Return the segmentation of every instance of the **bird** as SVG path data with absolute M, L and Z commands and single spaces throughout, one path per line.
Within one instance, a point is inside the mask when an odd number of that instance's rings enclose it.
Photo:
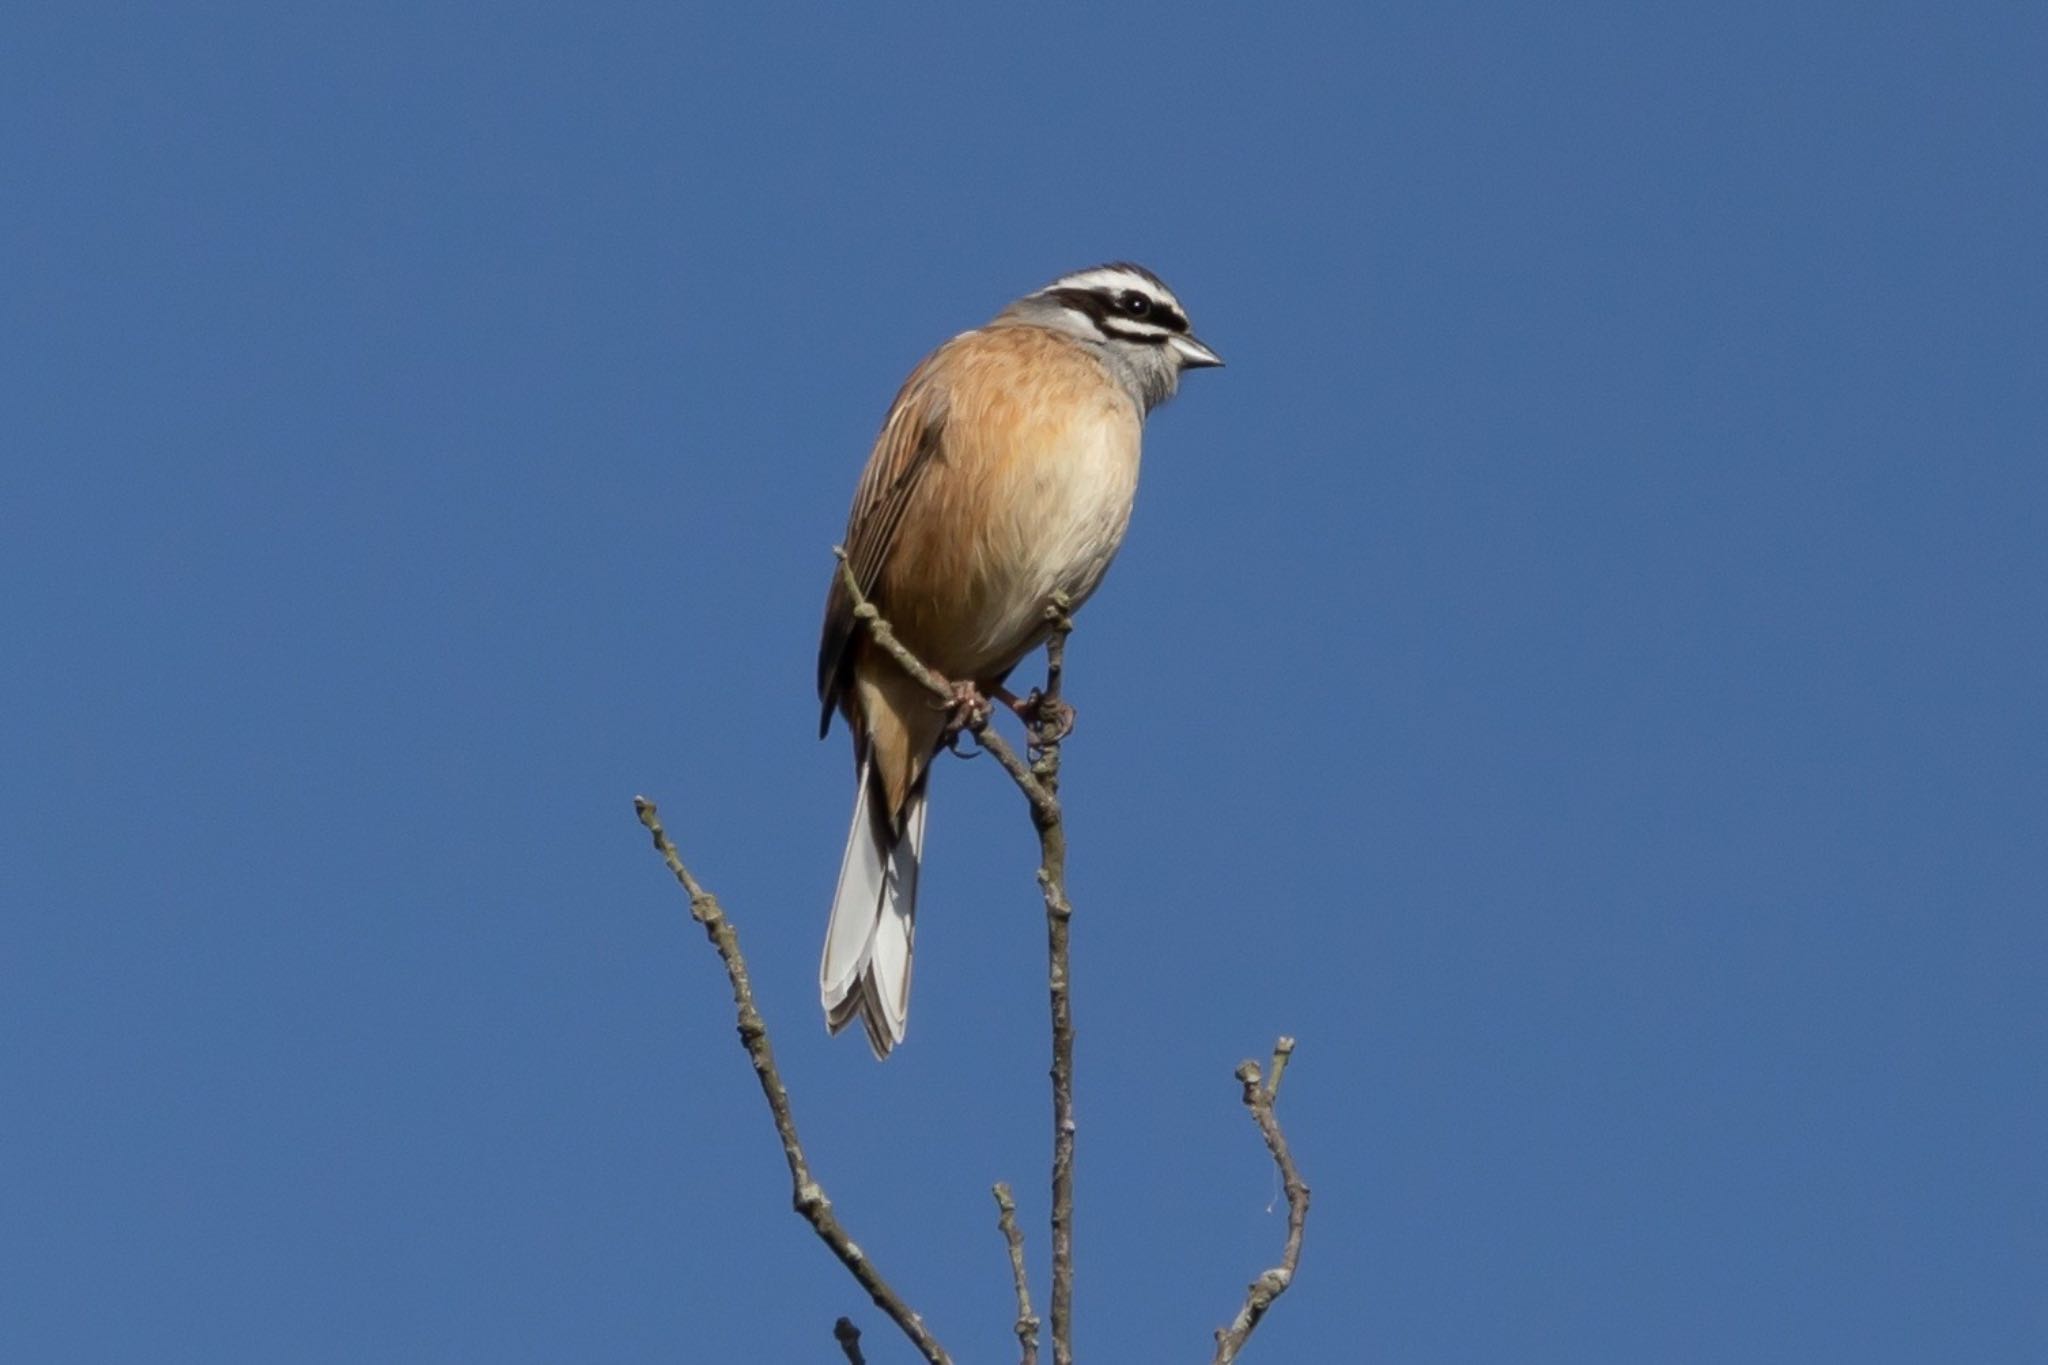
M 830 1033 L 860 1019 L 876 1058 L 885 1058 L 906 1033 L 919 867 L 925 840 L 931 763 L 958 721 L 860 628 L 846 574 L 908 649 L 967 701 L 993 695 L 1020 706 L 1002 687 L 1007 675 L 1051 634 L 1050 604 L 1076 609 L 1096 590 L 1125 536 L 1136 492 L 1144 418 L 1176 392 L 1183 371 L 1225 363 L 1193 331 L 1179 300 L 1159 276 L 1138 264 L 1115 262 L 1067 274 L 1009 304 L 991 321 L 939 345 L 912 370 L 888 409 L 855 492 L 838 564 L 827 597 L 816 670 L 823 739 L 837 711 L 851 729 L 858 788 L 820 965 L 820 993 Z

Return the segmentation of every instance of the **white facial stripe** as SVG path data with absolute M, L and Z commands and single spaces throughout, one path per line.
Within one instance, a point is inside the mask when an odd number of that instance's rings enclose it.
M 1064 277 L 1051 286 L 1114 291 L 1136 289 L 1149 294 L 1157 287 L 1128 271 L 1111 268 L 1096 268 Z
M 1171 329 L 1152 321 L 1130 317 L 1120 314 L 1113 313 L 1103 320 L 1102 325 L 1111 326 L 1120 331 L 1151 336 L 1164 336 L 1172 334 Z

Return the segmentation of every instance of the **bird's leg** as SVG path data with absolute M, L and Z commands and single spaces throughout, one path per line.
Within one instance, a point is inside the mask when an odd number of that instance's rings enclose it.
M 1067 737 L 1073 730 L 1077 714 L 1075 708 L 1063 699 L 1054 700 L 1047 698 L 1038 688 L 1021 698 L 1002 686 L 993 688 L 993 695 L 1016 714 L 1032 733 L 1034 743 L 1056 743 Z

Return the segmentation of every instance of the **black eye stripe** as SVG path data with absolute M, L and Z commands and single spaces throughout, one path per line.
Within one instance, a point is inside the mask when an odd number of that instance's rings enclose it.
M 1090 317 L 1098 327 L 1121 337 L 1146 340 L 1160 339 L 1156 334 L 1125 331 L 1107 326 L 1111 319 L 1132 320 L 1131 315 L 1119 306 L 1119 299 L 1128 291 L 1121 289 L 1111 291 L 1068 287 L 1050 291 L 1052 296 Z M 1169 332 L 1185 334 L 1190 328 L 1185 316 L 1171 304 L 1153 296 L 1150 309 L 1141 321 Z

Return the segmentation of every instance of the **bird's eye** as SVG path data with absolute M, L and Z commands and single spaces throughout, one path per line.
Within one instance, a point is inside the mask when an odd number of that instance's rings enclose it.
M 1133 318 L 1142 318 L 1149 314 L 1152 308 L 1152 301 L 1145 295 L 1136 291 L 1126 291 L 1118 298 L 1118 308 Z

